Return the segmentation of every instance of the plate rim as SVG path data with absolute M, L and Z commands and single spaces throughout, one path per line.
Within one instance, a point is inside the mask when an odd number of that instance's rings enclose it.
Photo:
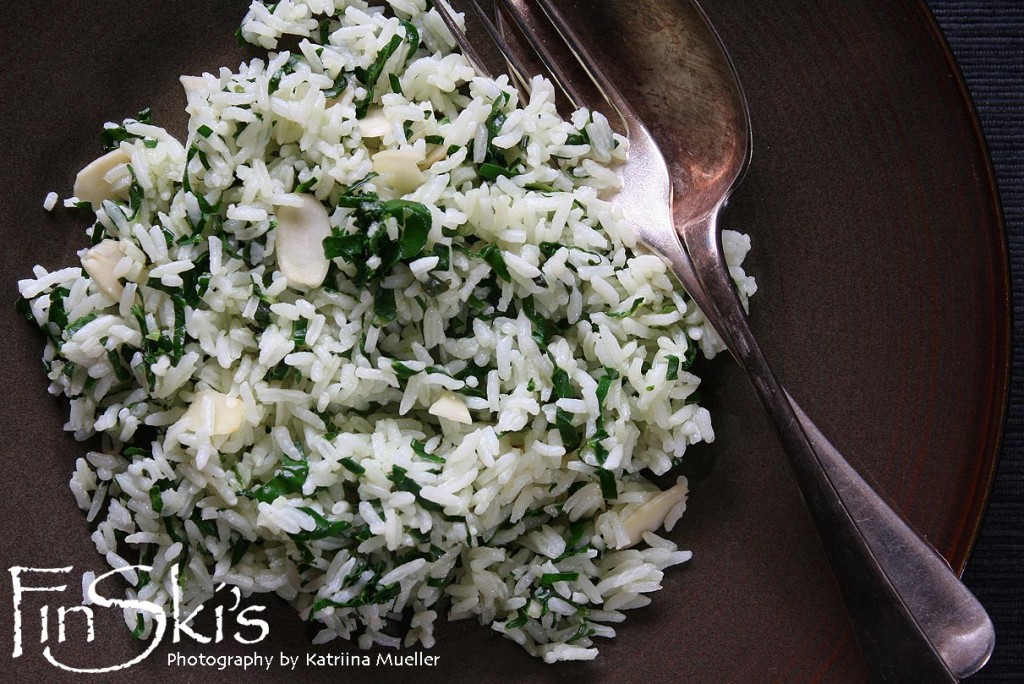
M 970 499 L 965 514 L 967 526 L 952 549 L 946 550 L 947 560 L 957 574 L 962 575 L 978 542 L 1001 461 L 1007 424 L 1013 359 L 1013 300 L 1008 235 L 1005 214 L 991 153 L 978 110 L 965 77 L 945 34 L 927 0 L 914 0 L 916 12 L 939 50 L 953 79 L 962 112 L 965 116 L 981 161 L 971 169 L 980 172 L 977 187 L 982 190 L 994 217 L 993 224 L 987 227 L 996 229 L 990 240 L 996 251 L 994 255 L 993 287 L 997 292 L 1000 316 L 998 322 L 1002 339 L 993 340 L 993 354 L 996 358 L 992 374 L 996 406 L 989 416 L 989 428 L 979 449 L 980 456 L 978 480 L 982 490 Z

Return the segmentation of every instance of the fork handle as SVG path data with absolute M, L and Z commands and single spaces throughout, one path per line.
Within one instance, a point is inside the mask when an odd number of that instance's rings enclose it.
M 845 460 L 778 383 L 751 332 L 724 261 L 715 211 L 696 224 L 680 231 L 694 269 L 703 288 L 704 312 L 746 372 L 783 446 L 800 489 L 813 518 L 832 568 L 872 682 L 949 682 L 976 672 L 987 660 L 994 644 L 994 631 L 987 613 L 935 549 L 910 528 Z M 688 267 L 677 254 L 668 258 L 673 267 Z

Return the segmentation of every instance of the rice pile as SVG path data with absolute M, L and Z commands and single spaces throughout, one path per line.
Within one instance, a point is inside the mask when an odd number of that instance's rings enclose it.
M 356 0 L 285 0 L 272 6 L 253 2 L 239 35 L 271 50 L 285 34 L 302 38 L 297 52 L 278 52 L 219 73 L 182 78 L 191 119 L 185 144 L 150 122 L 147 112 L 103 131 L 107 153 L 80 179 L 69 205 L 91 202 L 91 244 L 76 265 L 21 281 L 19 307 L 47 336 L 44 359 L 53 392 L 70 399 L 69 430 L 82 440 L 101 434 L 103 448 L 77 461 L 70 489 L 95 526 L 95 547 L 115 569 L 140 561 L 150 572 L 127 572 L 127 597 L 167 606 L 177 581 L 186 615 L 224 583 L 245 592 L 274 592 L 323 627 L 315 640 L 354 639 L 362 647 L 431 644 L 438 614 L 479 620 L 548 662 L 596 657 L 595 637 L 611 637 L 625 610 L 647 605 L 667 569 L 691 556 L 651 530 L 670 529 L 686 508 L 684 478 L 665 496 L 639 472 L 667 473 L 693 443 L 714 439 L 708 412 L 694 401 L 699 379 L 688 370 L 697 352 L 711 357 L 722 345 L 658 257 L 644 252 L 608 200 L 619 185 L 615 170 L 628 147 L 601 116 L 580 110 L 566 122 L 556 113 L 552 84 L 537 77 L 525 102 L 507 80 L 477 77 L 426 0 L 391 0 L 382 8 Z M 755 288 L 739 266 L 750 244 L 743 235 L 726 233 L 727 255 L 744 295 Z M 142 639 L 151 632 L 150 615 L 126 611 L 126 623 Z

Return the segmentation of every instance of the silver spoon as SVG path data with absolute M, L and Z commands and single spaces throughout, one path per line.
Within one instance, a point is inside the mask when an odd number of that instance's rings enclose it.
M 557 47 L 545 35 L 543 22 L 550 21 L 626 126 L 631 144 L 631 158 L 622 170 L 624 189 L 615 200 L 643 241 L 665 259 L 744 368 L 780 440 L 825 547 L 872 681 L 949 682 L 974 673 L 987 662 L 994 644 L 994 631 L 987 613 L 946 564 L 945 560 L 895 513 L 848 464 L 777 382 L 754 338 L 724 262 L 717 220 L 719 211 L 747 167 L 751 147 L 749 112 L 738 78 L 719 37 L 696 2 L 681 2 L 671 27 L 689 47 L 686 63 L 672 65 L 674 83 L 682 87 L 687 106 L 672 108 L 672 135 L 655 139 L 551 1 L 503 0 L 503 5 L 514 18 L 557 83 L 576 105 L 595 105 L 580 93 L 578 71 L 559 57 Z M 657 3 L 647 1 L 619 9 L 624 19 L 657 13 Z M 510 64 L 521 63 L 521 57 L 494 31 L 495 42 Z M 453 23 L 449 24 L 461 45 L 473 48 Z M 483 66 L 474 50 L 470 57 Z
M 723 257 L 717 220 L 720 209 L 748 166 L 751 144 L 749 111 L 737 74 L 716 31 L 696 1 L 690 1 L 684 21 L 687 39 L 697 54 L 681 66 L 683 80 L 690 82 L 685 97 L 698 103 L 692 108 L 681 108 L 677 149 L 668 151 L 678 199 L 673 206 L 673 218 L 693 268 L 675 268 L 685 287 L 700 287 L 716 315 L 712 321 L 747 374 L 779 438 L 822 539 L 872 681 L 947 681 L 973 674 L 987 662 L 994 645 L 994 628 L 985 610 L 934 549 L 904 522 L 844 459 L 779 384 L 751 332 Z

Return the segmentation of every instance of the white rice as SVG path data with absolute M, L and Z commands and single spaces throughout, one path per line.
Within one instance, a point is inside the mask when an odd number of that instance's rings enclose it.
M 270 7 L 254 2 L 241 28 L 245 39 L 272 50 L 284 34 L 302 38 L 299 54 L 274 53 L 231 70 L 182 79 L 188 98 L 189 136 L 184 145 L 148 121 L 127 121 L 118 148 L 130 157 L 137 187 L 97 206 L 92 241 L 113 240 L 119 249 L 114 295 L 78 266 L 49 273 L 40 267 L 19 284 L 24 312 L 49 336 L 44 354 L 53 392 L 71 399 L 68 429 L 81 440 L 100 433 L 103 449 L 77 461 L 70 485 L 79 506 L 98 524 L 93 541 L 114 568 L 136 558 L 153 570 L 131 577 L 130 596 L 168 604 L 176 566 L 187 614 L 223 583 L 251 592 L 275 592 L 323 627 L 315 642 L 353 638 L 362 646 L 433 645 L 435 619 L 474 617 L 548 662 L 595 658 L 595 637 L 613 637 L 624 610 L 645 605 L 668 567 L 690 559 L 673 542 L 647 531 L 635 549 L 627 522 L 660 491 L 639 472 L 663 474 L 681 461 L 689 444 L 715 438 L 708 412 L 692 400 L 700 381 L 687 370 L 696 352 L 713 357 L 722 344 L 656 257 L 643 253 L 607 197 L 619 188 L 615 169 L 628 147 L 601 116 L 579 111 L 566 122 L 556 113 L 552 84 L 536 78 L 527 102 L 506 81 L 477 78 L 433 9 L 423 0 L 391 0 L 382 8 L 356 0 L 283 0 Z M 384 273 L 371 272 L 384 261 L 372 248 L 360 258 L 335 257 L 324 287 L 294 287 L 278 267 L 278 212 L 310 193 L 328 210 L 333 233 L 399 241 L 408 226 L 353 206 L 351 186 L 362 181 L 358 191 L 420 204 L 430 217 L 425 245 Z M 420 162 L 416 183 L 397 191 L 386 176 L 370 176 L 378 150 L 404 150 Z M 750 240 L 727 232 L 724 241 L 731 270 L 745 298 L 756 288 L 741 266 Z M 399 46 L 381 67 L 365 120 L 356 115 L 369 91 L 361 79 L 394 38 Z M 128 613 L 125 621 L 149 635 L 150 615 Z M 663 526 L 670 530 L 685 509 L 685 497 L 669 510 Z M 510 177 L 481 172 L 484 163 L 513 169 Z M 441 419 L 428 410 L 444 396 L 451 405 Z M 401 615 L 412 615 L 408 632 L 394 636 Z M 394 312 L 380 305 L 392 290 Z

